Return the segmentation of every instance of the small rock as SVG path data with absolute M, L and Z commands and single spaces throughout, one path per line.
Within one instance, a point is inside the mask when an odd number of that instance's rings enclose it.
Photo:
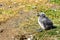
M 20 39 L 21 40 L 33 40 L 33 35 L 22 35 Z
M 55 31 L 58 33 L 59 33 L 59 31 Z
M 29 40 L 33 40 L 33 35 L 28 35 L 30 36 L 26 39 Z
M 35 0 L 35 2 L 38 2 L 38 0 Z
M 9 8 L 12 8 L 10 5 Z
M 2 29 L 0 29 L 0 33 L 1 33 L 5 30 Z
M 36 6 L 32 6 L 33 9 L 36 9 Z
M 4 4 L 4 3 L 0 3 L 0 7 L 6 6 Z
M 15 37 L 11 37 L 15 40 L 20 40 L 20 35 L 16 35 Z
M 58 11 L 56 9 L 52 8 L 53 11 Z
M 0 4 L 0 8 L 2 5 L 3 4 Z

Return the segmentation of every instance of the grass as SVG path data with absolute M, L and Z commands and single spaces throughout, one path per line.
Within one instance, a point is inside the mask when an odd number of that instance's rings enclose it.
M 47 40 L 53 36 L 55 37 L 58 38 L 57 35 L 60 35 L 60 21 L 59 20 L 60 19 L 60 16 L 59 16 L 60 15 L 59 13 L 60 13 L 60 11 L 58 10 L 57 11 L 51 10 L 50 8 L 49 10 L 43 12 L 46 12 L 46 14 L 53 21 L 54 24 L 58 28 L 54 29 L 44 32 L 41 34 L 41 32 L 39 37 L 40 37 L 40 39 L 37 39 L 37 40 Z M 49 38 L 46 39 L 43 39 L 45 37 L 46 38 L 45 35 L 47 35 Z M 41 39 L 41 35 L 43 36 L 42 39 Z M 55 39 L 50 39 L 50 40 L 55 40 Z M 59 40 L 59 39 L 56 39 Z M 44 34 L 45 33 L 45 34 Z M 39 35 L 39 34 L 38 34 Z M 43 34 L 43 35 L 42 34 Z M 49 36 L 50 36 L 50 37 Z M 59 37 L 60 38 L 60 37 Z
M 36 32 L 36 30 L 40 28 L 39 24 L 38 24 L 37 19 L 39 18 L 36 16 L 37 12 L 43 11 L 42 12 L 45 12 L 46 14 L 52 21 L 57 28 L 53 29 L 47 31 L 39 32 L 38 34 L 36 34 L 34 40 L 60 40 L 60 9 L 58 9 L 56 8 L 56 9 L 51 8 L 51 6 L 48 6 L 46 5 L 46 2 L 49 3 L 49 2 L 47 2 L 47 0 L 45 1 L 44 0 L 41 0 L 41 1 L 37 0 L 37 2 L 34 1 L 34 0 L 32 0 L 30 1 L 30 0 L 28 1 L 27 0 L 24 1 L 24 0 L 19 0 L 18 2 L 17 0 L 9 1 L 8 0 L 6 2 L 3 0 L 2 3 L 4 2 L 5 4 L 2 5 L 5 5 L 5 6 L 3 6 L 3 8 L 0 8 L 0 20 L 2 21 L 3 18 L 3 21 L 7 20 L 9 18 L 14 16 L 15 17 L 16 14 L 19 14 L 19 12 L 20 10 L 23 10 L 24 13 L 22 15 L 20 14 L 20 17 L 22 17 L 22 19 L 20 24 L 18 28 L 22 31 L 24 32 L 27 32 L 27 33 L 33 33 L 33 32 Z M 60 1 L 59 0 L 52 0 L 50 1 L 52 5 L 54 3 L 54 4 L 58 4 L 59 5 L 60 4 Z M 7 16 L 4 16 L 4 15 L 7 15 Z M 11 6 L 11 8 L 9 6 Z M 30 11 L 31 13 L 29 13 Z M 41 3 L 41 2 L 43 2 Z M 31 10 L 33 10 L 31 11 Z M 5 4 L 6 4 L 6 5 Z M 17 5 L 17 6 L 16 5 Z M 2 17 L 1 16 L 2 16 Z M 35 33 L 34 33 L 35 34 Z
M 60 5 L 60 0 L 52 0 L 49 2 L 54 3 Z

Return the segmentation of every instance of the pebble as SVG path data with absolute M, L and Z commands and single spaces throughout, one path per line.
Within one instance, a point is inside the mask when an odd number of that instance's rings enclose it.
M 58 33 L 59 33 L 59 31 L 55 31 Z

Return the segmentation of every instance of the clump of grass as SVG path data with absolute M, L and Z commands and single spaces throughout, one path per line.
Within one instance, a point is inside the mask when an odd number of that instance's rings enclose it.
M 59 4 L 60 6 L 60 0 L 50 0 L 51 3 Z
M 0 14 L 2 14 L 4 10 L 2 9 L 0 9 Z

